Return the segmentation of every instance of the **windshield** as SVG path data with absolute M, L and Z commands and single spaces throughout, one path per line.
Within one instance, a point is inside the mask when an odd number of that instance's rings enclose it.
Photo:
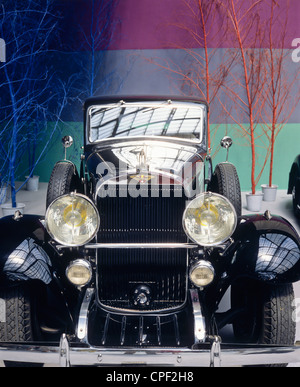
M 163 102 L 144 102 L 125 103 L 121 101 L 120 103 L 107 105 L 99 105 L 91 106 L 88 111 L 88 134 L 89 142 L 97 142 L 106 139 L 116 137 L 164 136 L 180 138 L 198 142 L 202 142 L 203 130 L 203 120 L 205 105 L 194 103 L 177 102 L 173 103 L 169 101 Z

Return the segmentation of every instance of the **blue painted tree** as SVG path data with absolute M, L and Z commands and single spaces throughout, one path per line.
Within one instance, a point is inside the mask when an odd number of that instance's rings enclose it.
M 46 0 L 42 2 L 37 2 L 33 0 L 11 1 L 3 3 L 0 7 L 0 37 L 6 41 L 6 62 L 0 63 L 0 144 L 2 164 L 0 169 L 1 179 L 9 184 L 11 189 L 12 206 L 16 207 L 16 195 L 17 191 L 15 183 L 18 176 L 18 167 L 28 151 L 28 146 L 31 150 L 31 161 L 28 168 L 28 175 L 32 174 L 35 167 L 47 149 L 47 145 L 58 126 L 61 114 L 66 102 L 66 85 L 56 77 L 48 61 L 51 40 L 56 37 L 59 16 L 54 12 L 54 0 Z M 39 155 L 35 153 L 37 141 L 41 141 L 45 144 Z M 49 132 L 47 122 L 53 119 L 56 123 Z M 43 137 L 47 132 L 47 140 Z
M 82 44 L 81 49 L 86 52 L 85 57 L 78 62 L 80 70 L 78 73 L 79 83 L 78 96 L 82 102 L 89 97 L 118 91 L 121 87 L 122 81 L 118 76 L 113 66 L 107 71 L 105 55 L 110 44 L 114 37 L 114 33 L 119 21 L 116 17 L 115 10 L 120 0 L 91 0 L 88 4 L 89 6 L 85 8 L 85 13 L 82 18 L 87 23 L 83 24 L 79 21 L 79 37 Z

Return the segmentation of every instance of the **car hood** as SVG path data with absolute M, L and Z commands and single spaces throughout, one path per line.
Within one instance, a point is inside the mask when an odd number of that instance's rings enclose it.
M 176 180 L 180 180 L 185 179 L 188 175 L 189 179 L 193 179 L 203 167 L 203 160 L 205 156 L 205 152 L 198 144 L 194 144 L 190 142 L 185 142 L 149 140 L 146 139 L 142 141 L 120 141 L 110 144 L 105 145 L 104 144 L 88 145 L 86 159 L 89 170 L 97 180 L 104 180 L 135 175 L 154 175 L 169 176 Z

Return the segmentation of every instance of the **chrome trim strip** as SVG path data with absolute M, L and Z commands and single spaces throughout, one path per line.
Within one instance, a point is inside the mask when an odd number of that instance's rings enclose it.
M 116 365 L 160 365 L 188 367 L 210 366 L 211 355 L 211 348 L 208 344 L 203 344 L 203 349 L 192 350 L 187 348 L 127 348 L 119 348 L 113 349 L 89 347 L 81 348 L 69 344 L 66 335 L 62 335 L 60 346 L 44 346 L 31 344 L 11 343 L 0 343 L 0 360 L 8 361 L 21 362 L 42 363 L 46 364 L 71 366 L 80 365 L 96 365 L 101 366 Z M 222 366 L 234 366 L 285 363 L 300 363 L 300 346 L 252 346 L 248 345 L 238 346 L 221 345 Z
M 88 312 L 90 303 L 92 299 L 92 297 L 94 293 L 94 289 L 92 288 L 87 288 L 85 294 L 81 307 L 78 321 L 77 330 L 77 336 L 83 343 L 87 343 L 88 323 Z
M 221 340 L 219 336 L 214 336 L 214 337 L 211 348 L 210 355 L 210 367 L 221 367 Z
M 199 246 L 195 244 L 185 243 L 147 243 L 143 244 L 139 243 L 95 243 L 93 244 L 87 244 L 83 246 L 84 248 L 89 249 L 117 249 L 130 248 L 134 249 L 138 248 L 143 249 L 159 248 L 170 249 L 179 249 L 177 248 L 188 249 L 196 248 Z M 59 250 L 67 248 L 70 248 L 70 246 L 58 245 L 55 246 Z
M 190 289 L 190 294 L 192 303 L 194 319 L 194 330 L 195 344 L 202 343 L 204 343 L 206 338 L 206 328 L 205 319 L 202 313 L 199 297 L 199 294 L 197 289 Z
M 61 337 L 60 341 L 59 360 L 59 366 L 62 367 L 67 368 L 71 367 L 70 360 L 70 347 L 68 339 L 66 335 L 64 333 Z

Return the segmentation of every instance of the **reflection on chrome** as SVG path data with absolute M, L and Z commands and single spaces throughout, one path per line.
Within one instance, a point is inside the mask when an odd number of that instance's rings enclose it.
M 52 280 L 50 271 L 51 263 L 50 259 L 44 250 L 39 246 L 35 242 L 32 238 L 27 238 L 10 254 L 4 266 L 3 271 L 7 277 L 11 280 L 21 281 L 31 279 L 40 280 L 46 284 L 49 284 Z
M 276 275 L 285 273 L 290 269 L 298 262 L 300 258 L 300 254 L 299 249 L 297 245 L 291 238 L 281 234 L 267 233 L 268 234 L 261 235 L 259 241 L 259 245 L 258 258 L 256 264 L 256 272 L 262 275 L 266 275 L 273 278 L 277 276 Z

